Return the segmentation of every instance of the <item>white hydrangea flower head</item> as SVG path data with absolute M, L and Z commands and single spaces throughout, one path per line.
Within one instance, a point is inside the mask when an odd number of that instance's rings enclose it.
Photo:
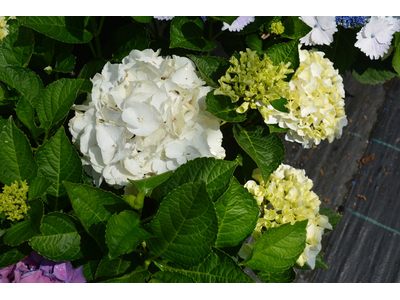
M 287 107 L 288 113 L 278 111 L 270 105 L 266 105 L 260 102 L 259 109 L 264 118 L 265 124 L 278 124 L 281 128 L 285 128 L 289 129 L 285 137 L 286 140 L 300 143 L 306 148 L 310 148 L 313 144 L 318 145 L 322 140 L 327 139 L 330 143 L 336 138 L 341 138 L 343 127 L 347 125 L 347 120 L 344 108 L 344 87 L 342 78 L 329 59 L 325 58 L 323 52 L 300 50 L 300 65 L 289 83 L 290 89 L 286 96 L 288 101 Z
M 223 31 L 227 29 L 232 32 L 235 31 L 239 32 L 240 31 L 246 26 L 251 23 L 254 22 L 255 18 L 254 16 L 239 16 L 235 21 L 234 20 L 230 26 L 227 22 L 223 22 L 223 27 L 220 29 Z
M 173 19 L 175 17 L 173 16 L 154 16 L 155 19 L 159 20 L 163 20 L 168 21 Z
M 160 50 L 156 52 L 148 49 L 142 51 L 134 50 L 118 64 L 107 63 L 100 74 L 96 74 L 92 79 L 93 89 L 85 104 L 74 106 L 75 116 L 69 122 L 69 127 L 74 143 L 83 155 L 84 168 L 94 179 L 96 185 L 100 185 L 103 179 L 109 184 L 116 187 L 128 186 L 128 179 L 138 180 L 176 169 L 189 160 L 199 157 L 214 157 L 222 160 L 225 156 L 225 151 L 222 145 L 222 134 L 220 130 L 220 120 L 206 110 L 205 96 L 212 89 L 196 76 L 194 63 L 187 58 L 175 56 L 163 58 L 159 54 Z
M 0 16 L 0 41 L 2 41 L 8 34 L 9 33 L 7 21 L 5 17 L 4 16 Z
M 330 45 L 333 41 L 333 35 L 337 30 L 337 25 L 335 21 L 335 16 L 301 16 L 300 19 L 313 29 L 305 36 L 300 39 L 300 42 L 306 45 Z
M 383 56 L 388 50 L 391 44 L 392 39 L 395 32 L 400 30 L 400 23 L 399 19 L 391 17 L 384 17 L 372 16 L 370 20 L 357 34 L 357 41 L 354 45 L 359 48 L 363 52 L 372 59 L 377 59 Z
M 270 175 L 266 183 L 260 182 L 258 190 L 256 181 L 250 180 L 244 185 L 259 203 L 260 189 L 264 191 L 261 203 L 261 216 L 258 220 L 256 227 L 252 235 L 256 241 L 261 237 L 264 232 L 270 228 L 278 227 L 286 223 L 291 223 L 292 225 L 298 221 L 308 220 L 307 228 L 306 247 L 297 262 L 302 267 L 306 262 L 311 268 L 315 268 L 315 260 L 317 255 L 321 249 L 321 239 L 325 228 L 332 229 L 332 227 L 327 216 L 319 214 L 319 209 L 321 202 L 316 194 L 311 190 L 313 186 L 312 180 L 307 177 L 304 170 L 300 169 L 296 169 L 288 165 L 282 164 Z M 260 177 L 260 170 L 256 169 L 253 173 L 253 178 L 259 182 Z M 248 248 L 246 252 L 242 251 L 241 254 L 249 252 Z

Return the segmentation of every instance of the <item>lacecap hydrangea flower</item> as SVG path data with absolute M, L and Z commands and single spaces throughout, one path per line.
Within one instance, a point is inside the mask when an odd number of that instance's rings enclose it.
M 300 39 L 300 42 L 306 45 L 328 45 L 333 42 L 333 35 L 337 30 L 337 25 L 335 21 L 335 16 L 303 16 L 299 18 L 313 29 L 305 36 Z
M 257 101 L 264 103 L 266 106 L 271 101 L 285 97 L 288 89 L 288 82 L 283 80 L 287 77 L 286 74 L 294 73 L 293 69 L 289 69 L 290 63 L 286 64 L 282 62 L 276 67 L 265 53 L 261 61 L 256 52 L 247 48 L 246 52 L 240 51 L 240 56 L 239 60 L 233 56 L 230 60 L 231 65 L 223 76 L 218 80 L 220 87 L 214 93 L 215 95 L 222 94 L 230 97 L 233 103 L 239 101 L 239 99 L 243 100 L 242 104 L 238 107 L 237 112 L 242 113 L 246 112 L 249 107 L 253 109 L 257 108 Z
M 28 212 L 29 208 L 26 202 L 27 198 L 27 194 L 29 189 L 29 187 L 26 181 L 22 181 L 20 186 L 16 180 L 15 182 L 10 185 L 11 186 L 6 185 L 3 187 L 3 191 L 0 195 L 0 213 L 4 212 L 7 219 L 13 221 L 23 219 Z
M 359 48 L 363 52 L 372 59 L 377 59 L 383 56 L 388 51 L 391 44 L 392 39 L 395 32 L 400 31 L 400 20 L 396 18 L 390 17 L 384 17 L 372 16 L 369 21 L 357 34 L 357 41 L 354 45 Z
M 305 263 L 314 269 L 317 254 L 320 252 L 322 235 L 325 229 L 332 229 L 328 217 L 319 213 L 319 209 L 321 202 L 316 194 L 311 190 L 313 186 L 312 180 L 307 177 L 304 170 L 296 169 L 288 165 L 281 164 L 270 176 L 265 183 L 259 169 L 254 170 L 253 175 L 254 180 L 248 181 L 245 186 L 251 194 L 253 194 L 258 203 L 261 207 L 261 215 L 252 234 L 255 242 L 261 237 L 264 232 L 271 228 L 279 227 L 283 224 L 288 223 L 294 224 L 299 221 L 308 220 L 306 243 L 305 249 L 298 259 L 296 263 L 302 267 Z M 239 254 L 244 260 L 252 250 L 254 243 L 244 244 Z
M 352 28 L 350 29 L 356 28 L 360 28 L 366 25 L 366 24 L 369 20 L 369 17 L 365 16 L 335 16 L 335 20 L 336 24 L 344 27 L 345 28 Z
M 300 50 L 300 65 L 289 83 L 290 90 L 286 95 L 288 113 L 278 111 L 269 104 L 259 103 L 259 111 L 263 116 L 266 124 L 278 124 L 279 127 L 288 129 L 284 139 L 300 143 L 306 148 L 310 148 L 313 144 L 318 145 L 322 140 L 327 139 L 330 143 L 336 138 L 340 138 L 342 134 L 342 128 L 347 124 L 347 120 L 344 108 L 344 87 L 342 77 L 338 74 L 338 70 L 334 69 L 333 64 L 330 60 L 324 57 L 324 53 L 316 51 Z
M 82 266 L 78 268 L 74 268 L 70 262 L 57 262 L 46 259 L 40 255 L 34 250 L 30 255 L 18 263 L 5 268 L 0 269 L 0 283 L 86 283 L 86 280 L 83 275 L 82 270 Z
M 104 179 L 109 184 L 117 187 L 126 186 L 129 179 L 138 180 L 175 169 L 189 160 L 199 157 L 214 157 L 220 159 L 225 158 L 225 151 L 222 145 L 222 134 L 220 130 L 220 120 L 206 110 L 205 97 L 211 89 L 196 75 L 194 63 L 187 58 L 175 56 L 163 58 L 151 49 L 142 51 L 134 50 L 118 64 L 107 63 L 100 74 L 96 74 L 92 80 L 93 88 L 86 104 L 73 106 L 77 114 L 69 121 L 69 128 L 73 137 L 73 141 L 83 155 L 84 168 L 94 179 L 97 186 Z

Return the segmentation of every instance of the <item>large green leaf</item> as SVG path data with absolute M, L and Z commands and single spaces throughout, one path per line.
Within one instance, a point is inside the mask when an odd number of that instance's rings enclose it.
M 206 110 L 212 113 L 217 117 L 225 121 L 232 122 L 243 122 L 246 118 L 246 113 L 239 114 L 236 110 L 239 106 L 236 103 L 232 103 L 232 99 L 228 96 L 224 95 L 214 95 L 215 90 L 211 90 L 211 91 L 207 93 L 206 100 L 207 107 Z
M 204 23 L 200 18 L 196 17 L 185 17 L 175 17 L 171 22 L 171 27 L 170 31 L 171 39 L 170 48 L 180 47 L 193 50 L 206 51 L 210 51 L 216 47 L 215 43 L 204 38 Z
M 45 128 L 49 128 L 56 124 L 64 118 L 68 113 L 76 98 L 78 92 L 84 80 L 82 79 L 75 79 L 63 78 L 48 85 L 44 90 L 41 95 L 37 105 L 37 112 L 39 120 L 41 124 L 40 127 Z
M 206 259 L 197 266 L 190 268 L 189 270 L 177 269 L 166 267 L 166 271 L 176 272 L 187 277 L 165 276 L 155 276 L 155 278 L 161 278 L 164 280 L 171 280 L 171 282 L 178 282 L 182 280 L 182 282 L 193 282 L 189 280 L 199 283 L 252 283 L 255 281 L 241 269 L 232 258 L 217 248 L 213 248 L 211 253 L 207 257 Z
M 146 28 L 143 24 L 137 23 L 131 23 L 121 27 L 114 33 L 112 35 L 104 51 L 106 57 L 108 57 L 117 62 L 121 62 L 123 58 L 127 56 L 134 48 L 141 51 L 148 48 L 151 39 L 149 34 Z
M 145 283 L 147 279 L 148 278 L 149 278 L 151 274 L 148 270 L 144 269 L 140 269 L 132 272 L 128 274 L 123 275 L 123 276 L 110 279 L 103 281 L 100 282 L 102 283 Z
M 32 248 L 27 244 L 29 243 L 24 243 L 16 247 L 9 246 L 5 244 L 4 245 L 4 240 L 3 242 L 4 236 L 0 237 L 0 268 L 4 268 L 11 265 L 16 264 L 26 257 L 32 252 Z
M 289 223 L 284 224 L 276 228 L 271 228 L 265 232 L 259 240 L 255 243 L 253 251 L 242 264 L 254 270 L 258 270 L 278 273 L 283 271 L 294 265 L 298 258 L 304 250 L 306 245 L 306 228 L 308 220 L 297 222 L 293 225 Z
M 162 257 L 188 267 L 199 264 L 211 251 L 210 246 L 214 244 L 218 228 L 217 218 L 214 209 L 213 204 L 206 190 L 206 186 L 204 182 L 195 182 L 182 185 L 174 190 L 164 198 L 154 219 L 149 225 L 150 231 L 157 237 L 152 237 L 146 240 L 146 244 L 152 254 Z
M 54 72 L 63 73 L 71 73 L 73 70 L 75 66 L 76 60 L 76 56 L 75 56 L 68 52 L 62 52 L 56 57 L 55 62 L 55 66 L 53 70 Z
M 55 212 L 51 212 L 44 216 L 40 229 L 42 234 L 31 239 L 29 243 L 33 249 L 46 258 L 55 261 L 71 261 L 83 257 L 81 250 L 81 237 L 79 233 L 84 229 L 79 228 L 78 222 L 71 216 L 63 213 Z
M 75 148 L 71 145 L 69 140 L 65 133 L 64 127 L 61 127 L 55 135 L 51 139 L 41 146 L 38 149 L 35 155 L 35 158 L 38 164 L 38 173 L 50 180 L 52 184 L 47 190 L 46 200 L 45 201 L 52 209 L 57 210 L 61 209 L 70 204 L 64 187 L 62 181 L 66 181 L 78 183 L 81 181 L 82 166 L 81 159 Z
M 253 231 L 256 225 L 259 213 L 259 207 L 252 194 L 251 194 L 239 183 L 235 177 L 233 177 L 229 187 L 226 192 L 222 195 L 214 205 L 218 220 L 218 232 L 215 246 L 220 248 L 236 246 L 244 241 Z
M 45 35 L 57 40 L 68 43 L 85 43 L 89 42 L 92 38 L 92 34 L 84 28 L 85 17 L 69 16 L 66 17 L 62 16 L 29 16 L 27 17 L 18 17 L 18 20 L 21 21 L 24 26 L 29 27 Z
M 36 177 L 32 182 L 29 187 L 28 196 L 28 198 L 30 201 L 40 197 L 45 193 L 47 189 L 52 183 L 47 179 L 43 177 Z
M 105 254 L 109 251 L 105 243 L 105 234 L 106 226 L 108 221 L 114 213 L 118 213 L 126 209 L 130 208 L 121 198 L 110 192 L 93 187 L 81 184 L 76 184 L 64 181 L 63 183 L 66 189 L 73 208 L 77 216 L 86 230 L 96 241 Z
M 212 57 L 196 56 L 188 53 L 188 57 L 192 59 L 201 73 L 205 78 L 208 85 L 216 87 L 219 87 L 218 81 L 226 72 L 230 65 L 229 61 L 223 58 L 217 57 Z
M 32 107 L 36 107 L 37 99 L 40 93 L 43 89 L 43 84 L 39 76 L 34 72 L 29 69 L 21 67 L 15 66 L 8 66 L 0 68 L 0 80 L 7 84 L 9 86 L 15 89 L 28 100 Z
M 313 29 L 296 16 L 289 16 L 283 21 L 283 25 L 285 29 L 281 36 L 289 38 L 294 39 L 300 38 L 305 36 Z
M 139 180 L 130 180 L 128 179 L 130 183 L 131 183 L 138 188 L 139 192 L 143 192 L 147 196 L 152 190 L 153 189 L 158 186 L 164 182 L 172 175 L 172 171 L 170 171 L 158 175 L 143 179 Z
M 357 57 L 357 59 L 353 67 L 352 74 L 360 83 L 365 84 L 371 84 L 373 85 L 383 83 L 389 80 L 398 74 L 396 72 L 393 68 L 391 60 L 387 59 L 383 61 L 379 60 L 372 60 L 363 53 L 360 53 Z
M 138 22 L 142 23 L 146 23 L 150 22 L 153 18 L 152 16 L 132 16 L 133 19 Z
M 0 44 L 0 67 L 12 66 L 16 66 L 25 67 L 27 66 L 31 57 L 34 47 L 34 35 L 31 29 L 22 27 L 12 34 L 7 35 L 4 39 Z
M 198 181 L 204 181 L 206 185 L 207 194 L 208 193 L 213 201 L 217 200 L 227 188 L 234 171 L 238 164 L 234 162 L 216 159 L 214 158 L 204 157 L 202 158 L 197 158 L 186 163 L 180 166 L 162 186 L 160 191 L 161 195 L 160 199 L 176 188 L 183 184 Z
M 153 275 L 151 280 L 150 283 L 196 283 L 195 279 L 187 275 L 171 271 L 159 271 Z
M 26 180 L 29 184 L 36 176 L 38 167 L 33 157 L 33 155 L 29 141 L 24 133 L 16 127 L 11 116 L 7 122 L 0 135 L 0 181 L 8 186 L 15 181 L 20 182 Z
M 257 126 L 244 129 L 239 124 L 235 124 L 233 130 L 235 139 L 244 151 L 254 160 L 261 171 L 264 181 L 266 182 L 270 174 L 277 169 L 284 159 L 285 148 L 279 136 L 275 133 L 269 134 L 268 128 L 263 126 Z
M 110 259 L 113 259 L 120 255 L 130 253 L 144 240 L 154 235 L 148 232 L 142 228 L 139 215 L 132 211 L 127 210 L 118 214 L 114 214 L 108 222 L 106 230 L 106 236 L 105 236 L 107 245 L 110 251 L 109 251 L 108 255 Z

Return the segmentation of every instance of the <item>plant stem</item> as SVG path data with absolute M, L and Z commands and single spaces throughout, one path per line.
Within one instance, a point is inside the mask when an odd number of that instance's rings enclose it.
M 94 57 L 95 58 L 97 58 L 97 55 L 91 41 L 89 41 L 88 44 L 89 45 L 91 50 Z
M 96 50 L 97 56 L 96 58 L 102 58 L 102 54 L 100 41 L 99 36 L 102 26 L 102 25 L 104 21 L 104 17 L 103 16 L 100 22 L 101 23 L 99 27 L 97 27 L 97 24 L 94 17 L 91 17 L 92 25 L 94 34 L 93 35 L 94 37 Z

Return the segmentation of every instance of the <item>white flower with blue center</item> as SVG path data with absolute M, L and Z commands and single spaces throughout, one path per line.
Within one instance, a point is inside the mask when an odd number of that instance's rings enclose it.
M 383 56 L 388 50 L 390 46 L 393 36 L 394 32 L 399 31 L 400 27 L 400 24 L 398 19 L 391 17 L 382 17 L 372 16 L 370 20 L 357 34 L 357 41 L 354 45 L 359 48 L 363 52 L 372 59 L 377 59 Z
M 300 39 L 300 42 L 306 45 L 330 45 L 333 41 L 333 35 L 337 30 L 337 25 L 335 21 L 335 16 L 303 16 L 299 18 L 313 29 L 305 36 Z

